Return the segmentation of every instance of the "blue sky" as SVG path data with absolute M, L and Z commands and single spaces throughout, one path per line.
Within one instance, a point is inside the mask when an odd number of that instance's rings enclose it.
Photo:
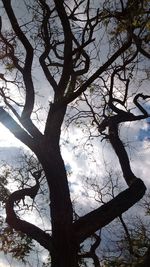
M 150 140 L 150 118 L 147 118 L 145 121 L 145 128 L 144 129 L 140 129 L 139 132 L 139 133 L 138 137 L 140 141 L 149 140 Z M 150 115 L 150 106 L 149 106 L 145 108 L 147 109 L 147 110 Z

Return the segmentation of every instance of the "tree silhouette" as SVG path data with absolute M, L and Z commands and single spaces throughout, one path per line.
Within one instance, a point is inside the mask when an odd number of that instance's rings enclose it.
M 0 59 L 3 70 L 0 75 L 1 81 L 1 93 L 0 122 L 6 127 L 35 154 L 40 163 L 45 174 L 49 193 L 52 236 L 38 227 L 18 217 L 14 209 L 15 203 L 27 196 L 34 198 L 39 190 L 41 173 L 40 169 L 32 174 L 35 179 L 35 185 L 13 192 L 9 197 L 6 204 L 7 223 L 16 230 L 24 233 L 31 238 L 35 240 L 51 253 L 51 267 L 75 267 L 79 266 L 80 258 L 78 254 L 80 250 L 80 244 L 90 236 L 127 210 L 143 197 L 146 189 L 142 180 L 135 175 L 131 169 L 128 155 L 119 135 L 119 127 L 120 123 L 143 120 L 149 117 L 145 104 L 140 104 L 149 100 L 149 95 L 143 91 L 138 91 L 132 83 L 139 75 L 138 71 L 143 65 L 142 61 L 148 62 L 149 56 L 149 1 L 125 1 L 119 0 L 112 3 L 106 0 L 101 3 L 88 0 L 74 1 L 69 2 L 57 0 L 51 1 L 42 0 L 36 1 L 20 1 L 27 15 L 21 18 L 22 9 L 18 10 L 14 3 L 9 0 L 2 0 L 3 8 L 3 14 L 0 27 Z M 73 220 L 73 210 L 65 165 L 62 157 L 60 148 L 61 128 L 64 121 L 67 109 L 73 110 L 73 104 L 82 106 L 83 100 L 87 105 L 89 113 L 79 112 L 77 117 L 82 118 L 83 113 L 85 114 L 84 118 L 91 119 L 91 126 L 96 128 L 97 134 L 109 141 L 118 157 L 125 181 L 129 187 L 107 203 L 79 218 Z M 34 75 L 38 76 L 42 72 L 45 76 L 49 93 L 48 99 L 53 96 L 53 101 L 45 103 L 48 108 L 43 132 L 39 130 L 39 124 L 34 121 L 34 114 L 36 110 L 36 101 L 38 97 Z M 93 95 L 97 100 L 97 104 L 93 104 L 89 101 Z M 42 80 L 40 86 L 40 95 L 43 91 Z M 7 16 L 8 26 L 3 25 Z M 94 247 L 91 247 L 91 253 L 94 252 Z M 73 115 L 70 110 L 70 119 Z

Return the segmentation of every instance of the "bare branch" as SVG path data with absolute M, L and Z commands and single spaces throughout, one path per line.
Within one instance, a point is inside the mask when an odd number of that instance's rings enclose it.
M 149 98 L 150 100 L 150 95 L 144 95 L 141 93 L 142 94 L 138 94 L 135 96 L 133 101 L 136 106 L 142 113 L 145 117 L 148 117 L 149 116 L 148 112 L 144 109 L 138 101 L 139 98 L 142 98 L 144 100 Z
M 98 78 L 112 63 L 124 52 L 130 47 L 132 43 L 130 39 L 127 43 L 126 43 L 113 54 L 108 60 L 108 61 L 103 64 L 85 83 L 83 83 L 81 87 L 71 95 L 65 98 L 64 102 L 69 103 L 71 102 L 84 92 L 90 84 Z
M 50 235 L 46 233 L 38 227 L 26 221 L 19 219 L 14 210 L 14 208 L 15 202 L 20 201 L 20 200 L 25 198 L 25 196 L 29 196 L 29 197 L 33 198 L 36 196 L 37 192 L 39 189 L 39 183 L 38 178 L 34 178 L 36 179 L 36 183 L 33 187 L 15 191 L 15 192 L 10 195 L 6 203 L 6 213 L 7 215 L 6 222 L 17 231 L 20 231 L 26 234 L 38 242 L 45 248 L 49 250 L 51 250 L 51 239 Z M 34 175 L 34 172 L 32 175 L 36 177 L 37 177 L 37 174 Z
M 145 193 L 146 188 L 142 180 L 140 179 L 135 179 L 134 181 L 129 188 L 125 190 L 119 194 L 113 199 L 99 208 L 87 214 L 79 219 L 75 222 L 74 223 L 74 228 L 78 242 L 81 243 L 93 233 L 102 228 L 124 212 L 126 211 L 142 198 Z
M 24 47 L 26 51 L 25 64 L 24 63 L 23 73 L 23 77 L 26 89 L 26 96 L 24 109 L 22 114 L 22 118 L 25 119 L 30 118 L 30 116 L 33 110 L 34 104 L 34 99 L 35 95 L 34 92 L 34 88 L 31 75 L 31 71 L 33 58 L 33 49 L 29 41 L 21 29 L 19 25 L 15 15 L 12 8 L 11 4 L 11 0 L 2 0 L 3 4 L 8 16 L 11 23 L 13 29 L 16 34 Z
M 59 93 L 64 93 L 72 72 L 72 34 L 70 25 L 69 20 L 66 13 L 63 3 L 63 1 L 56 0 L 54 1 L 55 3 L 57 12 L 61 21 L 64 33 L 64 61 L 62 74 L 58 85 L 59 87 Z
M 0 108 L 0 121 L 6 128 L 10 130 L 11 133 L 14 134 L 15 137 L 25 144 L 32 150 L 34 151 L 34 143 L 32 137 L 22 128 L 21 127 L 1 106 Z
M 42 34 L 44 42 L 45 48 L 44 52 L 41 55 L 39 59 L 41 65 L 45 75 L 48 81 L 53 88 L 55 92 L 56 92 L 58 88 L 57 84 L 55 80 L 51 74 L 47 65 L 45 61 L 48 56 L 50 51 L 52 47 L 51 48 L 50 38 L 50 34 L 48 28 L 49 19 L 52 12 L 51 11 L 49 7 L 44 0 L 40 0 L 40 3 L 42 7 L 43 13 L 43 19 L 41 27 Z

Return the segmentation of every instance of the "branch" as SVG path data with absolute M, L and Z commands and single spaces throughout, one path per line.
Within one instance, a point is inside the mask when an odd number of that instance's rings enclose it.
M 102 132 L 106 130 L 106 129 L 109 125 L 110 124 L 112 123 L 113 126 L 113 122 L 115 125 L 122 123 L 123 122 L 129 122 L 133 121 L 142 120 L 148 118 L 149 116 L 146 112 L 145 110 L 145 114 L 139 115 L 134 115 L 133 113 L 124 111 L 120 109 L 115 109 L 115 113 L 117 110 L 118 114 L 116 115 L 111 116 L 113 117 L 105 117 L 105 118 L 99 125 L 98 129 L 101 134 L 102 134 Z
M 27 120 L 21 117 L 19 120 L 20 122 L 30 134 L 33 138 L 38 138 L 36 139 L 41 140 L 43 137 L 43 135 L 40 131 L 34 124 L 31 119 L 32 118 L 27 119 Z
M 125 67 L 132 62 L 136 57 L 138 53 L 138 50 L 136 50 L 136 51 L 129 59 L 125 60 L 124 59 L 123 65 L 120 66 L 114 69 L 113 74 L 112 72 L 110 82 L 109 99 L 108 104 L 111 109 L 116 113 L 119 113 L 121 110 L 116 106 L 115 106 L 113 102 L 116 102 L 124 106 L 127 99 L 129 85 L 130 79 L 128 78 L 122 78 L 119 72 L 124 71 L 125 71 Z M 125 83 L 125 88 L 124 99 L 122 100 L 118 98 L 114 98 L 113 96 L 113 92 L 114 84 L 115 75 L 117 75 L 120 80 L 121 81 Z
M 142 48 L 142 41 L 137 35 L 133 34 L 133 38 L 137 47 L 138 51 L 147 58 L 149 58 L 150 60 L 150 55 L 147 51 Z
M 100 76 L 114 61 L 124 52 L 131 46 L 132 42 L 130 39 L 127 43 L 126 43 L 113 54 L 108 60 L 108 61 L 103 64 L 89 79 L 84 83 L 83 83 L 81 87 L 71 95 L 67 96 L 64 100 L 65 103 L 69 103 L 76 99 L 79 96 L 86 90 L 88 86 Z
M 31 136 L 16 122 L 1 106 L 0 109 L 0 122 L 18 139 L 26 145 L 32 150 L 35 151 L 35 148 L 33 140 Z
M 137 256 L 137 254 L 135 255 L 134 251 L 131 237 L 127 226 L 121 214 L 119 217 L 120 223 L 121 221 L 122 226 L 124 229 L 126 236 L 129 246 L 129 251 L 131 255 L 133 255 Z
M 19 65 L 18 61 L 19 63 L 19 60 L 15 55 L 14 47 L 3 35 L 0 29 L 0 37 L 6 46 L 6 50 L 2 57 L 0 57 L 1 59 L 7 57 L 12 59 L 10 60 L 12 60 L 15 67 L 22 73 L 23 73 L 23 68 Z M 1 20 L 1 16 L 0 18 Z
M 76 47 L 73 52 L 74 56 L 76 53 L 76 57 L 75 61 L 76 61 L 80 58 L 81 54 L 85 60 L 83 61 L 84 63 L 84 67 L 79 70 L 75 71 L 74 69 L 74 73 L 76 76 L 80 76 L 88 72 L 90 64 L 90 60 L 89 56 L 84 49 L 84 47 L 85 47 L 89 44 L 95 40 L 93 39 L 91 39 L 84 43 L 80 45 L 77 39 L 73 36 L 73 39 L 76 45 L 77 45 L 77 49 Z
M 4 7 L 9 19 L 13 29 L 16 35 L 17 36 L 24 47 L 26 51 L 26 53 L 25 62 L 23 70 L 23 77 L 25 85 L 26 91 L 26 96 L 24 109 L 22 113 L 22 117 L 24 118 L 28 118 L 30 117 L 33 110 L 34 104 L 35 93 L 34 92 L 34 88 L 31 75 L 31 71 L 33 59 L 33 49 L 29 41 L 21 29 L 21 28 L 18 23 L 17 19 L 12 8 L 11 4 L 11 0 L 2 0 Z
M 91 245 L 90 251 L 80 255 L 78 255 L 82 258 L 92 258 L 94 263 L 94 266 L 96 267 L 100 267 L 100 264 L 98 256 L 96 254 L 96 250 L 100 244 L 101 240 L 100 236 L 99 236 L 96 234 L 95 234 L 92 236 L 96 239 L 95 240 L 94 244 Z
M 132 171 L 130 165 L 130 163 L 127 152 L 126 151 L 122 142 L 119 137 L 118 130 L 118 124 L 115 123 L 113 119 L 109 124 L 109 135 L 108 137 L 111 144 L 116 154 L 117 155 L 122 169 L 123 175 L 128 186 L 130 186 L 132 183 L 136 178 L 136 177 Z
M 51 249 L 51 239 L 50 235 L 46 233 L 38 227 L 26 221 L 19 219 L 14 210 L 14 208 L 15 202 L 20 201 L 20 200 L 25 198 L 25 196 L 30 196 L 28 197 L 34 198 L 36 195 L 39 189 L 39 187 L 40 185 L 38 180 L 39 176 L 37 172 L 33 173 L 35 174 L 31 174 L 35 177 L 36 181 L 36 183 L 33 187 L 15 191 L 15 192 L 10 195 L 6 203 L 6 212 L 7 216 L 6 218 L 6 222 L 17 231 L 20 231 L 26 234 L 36 241 L 45 248 L 49 250 Z
M 109 132 L 108 136 L 107 136 L 119 160 L 123 174 L 123 175 L 128 186 L 130 186 L 136 178 L 136 177 L 132 171 L 130 166 L 130 162 L 128 156 L 128 155 L 120 138 L 118 132 L 118 127 L 119 123 L 139 120 L 147 118 L 148 116 L 147 112 L 145 112 L 145 114 L 136 116 L 133 114 L 129 112 L 126 112 L 122 110 L 117 109 L 118 114 L 113 116 L 109 118 L 108 117 L 104 119 L 102 123 L 100 124 L 99 129 L 100 133 L 101 133 L 108 127 Z M 145 99 L 149 96 L 143 96 L 143 99 Z
M 145 193 L 146 189 L 145 185 L 141 179 L 137 178 L 128 189 L 125 190 L 119 194 L 113 199 L 107 203 L 103 205 L 97 209 L 89 213 L 75 221 L 73 225 L 78 243 L 82 243 L 85 239 L 92 235 L 93 233 L 102 228 L 126 211 L 142 198 Z
M 144 100 L 150 98 L 150 95 L 144 95 L 141 93 L 137 94 L 134 98 L 133 101 L 137 108 L 142 112 L 145 117 L 148 117 L 149 116 L 147 111 L 142 107 L 138 101 L 139 98 L 142 98 Z
M 71 74 L 73 69 L 72 62 L 72 34 L 70 25 L 69 20 L 66 13 L 63 3 L 63 1 L 57 0 L 53 1 L 55 2 L 56 9 L 62 25 L 64 34 L 64 61 L 62 74 L 58 85 L 59 86 L 59 90 L 64 93 L 65 90 L 69 80 Z
M 145 193 L 146 189 L 145 185 L 144 185 L 143 181 L 135 176 L 131 169 L 129 160 L 128 155 L 121 140 L 120 139 L 118 133 L 118 124 L 122 122 L 129 121 L 133 121 L 139 119 L 146 118 L 148 114 L 144 114 L 139 116 L 135 116 L 131 113 L 123 112 L 125 111 L 121 111 L 117 114 L 109 118 L 104 119 L 103 124 L 99 125 L 104 129 L 109 128 L 109 133 L 108 137 L 110 142 L 116 153 L 119 159 L 123 174 L 126 181 L 129 186 L 130 187 L 122 192 L 112 200 L 105 204 L 99 208 L 78 219 L 74 224 L 75 232 L 76 232 L 77 240 L 80 244 L 82 242 L 94 232 L 95 232 L 103 227 L 108 224 L 117 217 L 121 216 L 122 213 L 126 211 L 142 198 Z M 149 96 L 143 96 L 144 100 Z
M 10 98 L 5 95 L 3 88 L 1 88 L 1 94 L 4 100 L 5 105 L 11 110 L 18 120 L 30 134 L 33 137 L 37 138 L 39 141 L 43 136 L 42 134 L 33 123 L 31 119 L 25 120 L 21 117 L 20 116 L 17 112 L 15 108 L 6 100 L 9 99 L 16 104 L 16 102 Z
M 51 14 L 50 8 L 49 7 L 46 3 L 45 1 L 41 0 L 39 1 L 42 7 L 43 13 L 43 18 L 41 28 L 43 40 L 44 40 L 45 48 L 44 52 L 41 55 L 39 59 L 41 66 L 46 77 L 48 81 L 53 88 L 54 91 L 57 91 L 58 87 L 56 82 L 52 75 L 51 74 L 49 70 L 47 65 L 46 64 L 45 60 L 48 56 L 51 48 L 50 40 L 50 36 L 48 28 L 49 18 Z
M 33 109 L 34 101 L 34 90 L 31 75 L 31 71 L 33 55 L 32 47 L 24 34 L 21 30 L 18 24 L 15 16 L 11 7 L 8 7 L 8 13 L 12 20 L 11 22 L 13 27 L 16 34 L 22 42 L 22 43 L 26 49 L 26 53 L 27 53 L 25 61 L 25 65 L 24 68 L 19 65 L 19 60 L 15 55 L 14 46 L 10 43 L 8 41 L 2 34 L 0 30 L 0 36 L 5 44 L 8 49 L 9 47 L 9 52 L 4 56 L 11 58 L 13 62 L 15 67 L 20 71 L 23 76 L 26 89 L 26 97 L 24 109 L 21 118 L 17 113 L 8 103 L 9 102 L 6 103 L 8 107 L 12 110 L 14 114 L 20 122 L 27 130 L 33 137 L 42 137 L 41 133 L 32 122 L 30 118 L 30 115 Z M 5 97 L 4 94 L 3 97 Z

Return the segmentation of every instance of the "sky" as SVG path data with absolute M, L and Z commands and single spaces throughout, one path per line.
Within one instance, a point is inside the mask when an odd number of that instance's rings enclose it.
M 90 194 L 87 198 L 86 189 L 83 185 L 83 181 L 88 177 L 91 179 L 98 179 L 100 182 L 103 178 L 105 173 L 105 167 L 109 166 L 116 171 L 120 171 L 120 169 L 117 158 L 109 144 L 96 138 L 87 144 L 82 129 L 71 127 L 69 133 L 66 131 L 63 135 L 61 141 L 62 154 L 65 162 L 68 173 L 70 173 L 69 180 L 71 191 L 71 195 L 75 202 L 76 203 L 77 211 L 81 215 L 90 210 L 95 206 L 94 201 L 89 199 L 94 196 L 91 190 Z M 147 185 L 149 185 L 149 177 L 148 177 L 150 166 L 149 158 L 150 148 L 150 120 L 142 121 L 140 123 L 126 124 L 120 129 L 122 139 L 125 144 L 131 159 L 131 164 L 136 175 L 142 178 Z M 0 160 L 15 165 L 15 162 L 21 152 L 20 148 L 26 150 L 27 148 L 10 133 L 5 127 L 0 124 Z M 49 93 L 47 87 L 47 83 L 44 78 L 44 76 L 36 70 L 33 73 L 36 83 L 36 89 L 39 94 L 39 98 L 37 98 L 37 107 L 42 107 Z M 7 267 L 11 265 L 13 267 L 21 266 L 21 264 L 14 261 L 12 263 L 10 258 L 1 254 L 0 259 L 0 267 Z M 40 118 L 44 118 L 45 114 L 41 109 Z M 42 94 L 40 91 L 41 84 L 38 80 L 42 81 Z M 24 10 L 16 10 L 24 15 Z M 32 256 L 32 260 L 36 259 L 36 255 Z M 49 99 L 49 102 L 52 98 L 52 94 Z M 5 23 L 5 27 L 7 28 L 7 23 Z M 43 129 L 43 125 L 39 126 Z M 28 264 L 26 267 L 30 267 Z M 124 185 L 123 179 L 122 181 Z
M 118 160 L 115 155 L 109 144 L 95 140 L 94 148 L 88 147 L 88 145 L 86 150 L 80 148 L 84 145 L 81 138 L 83 134 L 81 129 L 76 129 L 72 128 L 72 132 L 70 133 L 71 141 L 67 145 L 64 139 L 64 146 L 62 150 L 63 157 L 66 164 L 66 168 L 68 172 L 73 173 L 69 178 L 71 189 L 71 194 L 74 199 L 76 204 L 76 208 L 77 212 L 81 215 L 95 207 L 94 201 L 90 200 L 90 206 L 89 203 L 89 199 L 93 197 L 93 191 L 89 192 L 89 196 L 87 198 L 86 189 L 83 185 L 83 179 L 89 177 L 95 180 L 95 174 L 99 173 L 97 178 L 100 180 L 104 178 L 105 168 L 104 164 L 107 163 L 106 165 L 117 171 L 119 168 Z M 141 177 L 148 187 L 149 183 L 149 178 L 147 174 L 149 173 L 150 164 L 149 160 L 150 146 L 149 140 L 150 136 L 149 125 L 149 120 L 146 122 L 141 122 L 139 127 L 139 122 L 132 125 L 126 125 L 126 127 L 123 127 L 122 138 L 124 142 L 129 143 L 127 147 L 130 156 L 133 169 L 138 177 Z M 3 126 L 0 126 L 2 135 L 0 133 L 1 138 L 0 145 L 0 159 L 8 163 L 12 164 L 12 158 L 15 164 L 16 159 L 21 151 L 20 152 L 21 143 L 8 131 L 3 129 Z M 0 259 L 0 267 L 10 266 L 10 261 L 13 267 L 22 266 L 14 260 L 11 262 L 11 257 L 1 254 Z M 37 259 L 35 254 L 31 256 L 32 262 Z M 87 153 L 87 148 L 90 154 L 94 157 L 89 159 Z M 94 158 L 99 160 L 94 162 Z M 26 267 L 31 267 L 27 263 Z M 79 143 L 79 138 L 80 140 L 80 146 Z M 74 150 L 75 145 L 76 149 Z M 63 138 L 62 143 L 63 145 Z

